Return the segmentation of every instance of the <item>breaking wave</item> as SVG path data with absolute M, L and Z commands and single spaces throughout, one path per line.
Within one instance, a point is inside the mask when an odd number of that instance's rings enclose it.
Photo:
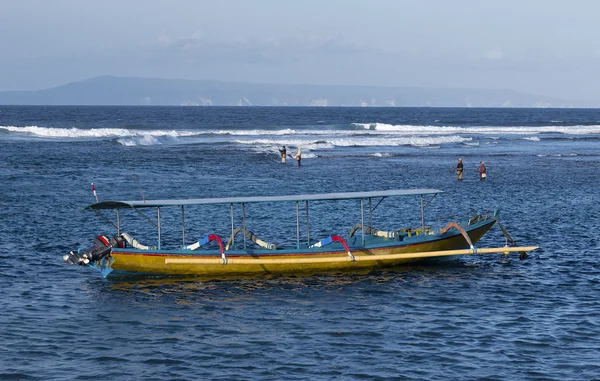
M 121 138 L 116 140 L 116 142 L 124 146 L 137 146 L 141 145 L 143 146 L 158 145 L 163 143 L 156 137 L 151 135 L 143 135 L 145 136 L 140 136 L 128 138 Z
M 582 134 L 600 134 L 600 125 L 587 125 L 565 126 L 556 125 L 554 126 L 497 126 L 475 127 L 433 126 L 396 125 L 381 123 L 355 123 L 356 126 L 362 126 L 365 130 L 374 131 L 381 131 L 405 134 L 417 134 L 421 135 L 428 134 L 473 134 L 496 135 L 500 134 L 509 135 L 537 134 L 542 133 L 555 133 L 579 135 Z
M 233 142 L 238 144 L 253 145 L 275 145 L 302 146 L 303 148 L 316 149 L 332 148 L 337 147 L 358 147 L 381 146 L 413 146 L 418 147 L 435 146 L 443 144 L 451 144 L 469 142 L 473 139 L 457 136 L 432 136 L 428 137 L 410 136 L 408 137 L 361 137 L 357 138 L 349 137 L 333 137 L 326 140 L 315 141 L 309 138 L 297 139 L 263 139 L 241 140 L 234 140 Z
M 107 138 L 124 137 L 147 136 L 167 136 L 174 137 L 191 135 L 188 133 L 184 133 L 173 130 L 135 130 L 119 128 L 101 128 L 93 129 L 65 128 L 60 128 L 29 126 L 21 127 L 11 126 L 0 126 L 0 129 L 27 136 L 43 138 L 65 138 L 74 139 L 83 138 L 87 139 L 92 138 Z
M 121 128 L 64 128 L 29 126 L 20 127 L 16 126 L 0 126 L 0 130 L 26 137 L 34 137 L 46 139 L 81 139 L 150 137 L 191 137 L 213 139 L 220 137 L 226 140 L 228 136 L 251 137 L 269 136 L 274 138 L 288 136 L 337 136 L 350 137 L 357 136 L 372 137 L 413 138 L 437 136 L 476 135 L 485 135 L 495 139 L 500 135 L 534 135 L 551 133 L 569 135 L 600 135 L 600 125 L 563 126 L 559 125 L 535 127 L 527 126 L 513 126 L 509 127 L 499 126 L 474 127 L 442 126 L 397 125 L 381 123 L 353 123 L 341 129 L 336 126 L 329 125 L 311 126 L 302 126 L 293 128 L 285 127 L 278 129 L 204 129 L 192 130 L 156 129 L 152 130 Z
M 536 154 L 537 157 L 574 157 L 579 156 L 578 154 L 574 153 L 570 153 L 568 154 Z
M 390 153 L 382 153 L 378 152 L 376 153 L 371 154 L 368 156 L 381 157 L 391 157 L 394 155 Z

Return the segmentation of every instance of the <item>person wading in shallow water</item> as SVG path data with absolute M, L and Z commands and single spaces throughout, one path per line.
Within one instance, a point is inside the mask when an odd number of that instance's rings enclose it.
M 301 146 L 298 146 L 298 151 L 295 156 L 295 160 L 296 159 L 298 163 L 298 167 L 302 166 L 301 165 L 301 157 L 302 153 L 301 150 Z
M 480 180 L 485 180 L 487 177 L 487 171 L 485 165 L 483 161 L 482 162 L 481 160 L 479 169 L 476 171 L 478 172 L 480 176 Z
M 456 168 L 453 170 L 456 172 L 457 180 L 462 180 L 463 172 L 463 165 L 461 157 L 460 159 L 459 157 L 458 162 Z
M 281 155 L 281 160 L 282 164 L 285 164 L 286 162 L 287 151 L 285 146 L 283 146 L 281 150 L 280 148 L 279 151 Z

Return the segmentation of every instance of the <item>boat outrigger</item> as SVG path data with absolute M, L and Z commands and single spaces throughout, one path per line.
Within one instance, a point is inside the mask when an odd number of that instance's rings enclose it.
M 89 249 L 73 251 L 63 257 L 66 263 L 85 265 L 98 269 L 105 277 L 109 274 L 128 273 L 179 275 L 199 275 L 214 276 L 277 273 L 295 274 L 395 266 L 432 258 L 491 253 L 521 253 L 521 259 L 525 257 L 527 251 L 536 250 L 537 246 L 518 247 L 498 220 L 498 213 L 474 213 L 462 222 L 452 221 L 436 228 L 425 225 L 425 209 L 442 190 L 432 189 L 409 189 L 380 191 L 253 197 L 212 198 L 169 200 L 115 201 L 100 201 L 83 208 L 93 211 L 116 228 L 116 234 L 111 237 L 101 235 L 95 238 L 93 246 Z M 280 247 L 262 240 L 247 228 L 246 204 L 292 202 L 296 207 L 296 244 Z M 328 200 L 359 200 L 361 221 L 351 229 L 346 239 L 336 234 L 317 241 L 311 241 L 309 217 L 309 202 Z M 228 206 L 231 217 L 231 235 L 225 243 L 219 235 L 212 232 L 193 244 L 186 244 L 185 207 L 202 205 L 217 205 Z M 384 199 L 398 196 L 417 196 L 420 202 L 421 222 L 420 227 L 386 231 L 377 230 L 373 226 L 373 213 Z M 129 234 L 122 231 L 121 210 L 135 210 L 157 227 L 157 241 L 155 246 L 144 246 Z M 161 246 L 161 208 L 181 208 L 182 239 L 180 248 L 166 249 Z M 497 222 L 508 239 L 505 247 L 489 248 L 475 248 L 475 244 Z M 304 204 L 306 219 L 306 241 L 301 242 L 300 236 L 301 204 Z M 234 206 L 241 207 L 243 224 L 237 229 L 234 222 Z M 141 211 L 151 208 L 158 210 L 156 222 Z M 116 210 L 116 223 L 107 218 L 101 211 Z M 234 240 L 240 233 L 243 238 L 243 246 Z

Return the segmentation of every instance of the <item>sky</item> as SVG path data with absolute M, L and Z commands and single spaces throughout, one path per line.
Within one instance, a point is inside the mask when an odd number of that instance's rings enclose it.
M 260 83 L 510 89 L 568 100 L 600 100 L 600 24 L 597 20 L 600 9 L 600 2 L 592 0 L 410 0 L 101 0 L 0 0 L 0 90 L 34 90 L 52 87 L 101 75 L 215 80 Z

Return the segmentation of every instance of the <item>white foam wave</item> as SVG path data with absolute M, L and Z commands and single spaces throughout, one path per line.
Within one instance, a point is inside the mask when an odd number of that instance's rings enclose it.
M 535 136 L 531 136 L 533 137 L 527 137 L 521 139 L 523 140 L 536 141 L 540 141 L 540 138 Z
M 252 151 L 260 153 L 270 154 L 274 154 L 279 157 L 280 153 L 279 151 L 280 145 L 256 145 L 249 147 Z M 316 149 L 315 145 L 306 144 L 308 145 L 301 145 L 302 149 L 302 158 L 316 158 L 318 155 L 309 152 Z M 289 145 L 288 148 L 288 154 L 292 156 L 296 154 L 297 150 L 297 146 L 293 146 Z
M 368 156 L 381 157 L 390 157 L 394 155 L 390 153 L 382 153 L 378 152 L 376 153 L 371 154 Z
M 90 129 L 72 128 L 62 128 L 31 126 L 20 127 L 14 126 L 0 126 L 4 130 L 20 135 L 51 139 L 55 138 L 78 139 L 109 138 L 127 138 L 148 136 L 159 137 L 165 136 L 172 137 L 195 137 L 205 139 L 214 142 L 220 136 L 227 141 L 227 136 L 252 137 L 295 137 L 298 141 L 307 136 L 342 137 L 355 141 L 359 134 L 361 139 L 377 138 L 394 139 L 416 139 L 447 136 L 462 136 L 484 135 L 490 139 L 499 139 L 498 135 L 535 135 L 545 133 L 558 133 L 567 135 L 600 134 L 600 125 L 578 126 L 546 126 L 536 127 L 518 126 L 506 127 L 498 126 L 476 127 L 399 125 L 380 123 L 354 123 L 363 129 L 346 130 L 340 129 L 333 130 L 325 128 L 299 129 L 283 128 L 279 130 L 261 129 L 246 130 L 232 129 L 196 130 L 174 130 L 170 129 L 144 130 L 121 128 L 94 128 Z M 341 144 L 345 145 L 357 145 L 355 144 Z
M 242 136 L 247 135 L 251 136 L 272 135 L 287 135 L 300 134 L 304 134 L 307 132 L 286 128 L 288 129 L 276 130 L 261 130 L 257 129 L 251 130 L 223 130 L 205 131 L 200 133 L 206 134 L 227 135 L 240 135 Z M 322 133 L 328 131 L 316 130 L 313 132 L 316 134 Z
M 310 139 L 263 139 L 241 140 L 234 140 L 235 143 L 249 145 L 275 145 L 279 146 L 283 145 L 296 147 L 301 146 L 308 149 L 328 149 L 336 147 L 358 147 L 381 146 L 415 146 L 420 147 L 445 144 L 462 143 L 472 141 L 472 138 L 465 138 L 458 136 L 429 136 L 425 137 L 413 136 L 408 137 L 347 137 L 341 138 L 331 137 L 326 140 L 317 142 Z
M 99 128 L 93 129 L 65 128 L 39 127 L 35 126 L 15 127 L 17 126 L 0 126 L 0 128 L 15 133 L 44 138 L 69 138 L 73 139 L 80 138 L 95 138 L 118 137 L 152 136 L 156 137 L 163 136 L 175 137 L 180 136 L 185 136 L 186 134 L 182 134 L 174 130 L 134 130 L 118 128 Z
M 502 134 L 507 135 L 515 135 L 549 133 L 555 133 L 579 135 L 584 134 L 600 134 L 600 125 L 555 126 L 497 126 L 475 127 L 445 126 L 426 126 L 404 125 L 396 125 L 381 123 L 354 123 L 354 125 L 363 127 L 367 131 L 377 131 L 397 134 L 420 135 L 429 135 L 436 134 L 440 135 L 457 134 L 471 134 L 494 135 Z
M 284 145 L 288 147 L 288 151 L 292 151 L 296 149 L 296 147 L 301 146 L 303 151 L 321 149 L 331 149 L 335 147 L 333 143 L 321 141 L 317 142 L 306 139 L 254 139 L 252 140 L 234 140 L 233 143 L 255 146 L 269 147 L 270 150 L 276 150 Z
M 161 144 L 160 140 L 153 136 L 149 135 L 145 135 L 140 137 L 124 138 L 117 139 L 118 143 L 124 146 L 137 146 L 142 145 L 144 146 L 157 145 Z
M 536 154 L 537 157 L 573 157 L 578 156 L 578 154 L 572 153 L 568 154 Z

